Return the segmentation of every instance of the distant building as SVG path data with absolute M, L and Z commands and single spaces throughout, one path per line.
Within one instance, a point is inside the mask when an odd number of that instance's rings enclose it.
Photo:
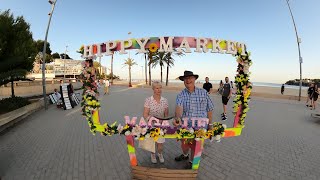
M 54 59 L 54 61 L 50 63 L 46 64 L 46 79 L 63 78 L 65 74 L 66 79 L 67 78 L 79 78 L 79 77 L 82 72 L 83 68 L 81 64 L 84 61 L 82 60 L 62 59 Z M 37 79 L 41 79 L 42 77 L 42 65 L 38 64 L 34 64 L 33 72 L 26 77 Z M 102 73 L 106 73 L 106 69 L 103 65 L 101 69 Z
M 54 59 L 53 70 L 54 75 L 55 73 L 55 77 L 64 77 L 64 74 L 66 78 L 75 78 L 79 76 L 80 76 L 81 72 L 82 72 L 83 68 L 81 64 L 82 60 L 78 60 L 62 59 Z

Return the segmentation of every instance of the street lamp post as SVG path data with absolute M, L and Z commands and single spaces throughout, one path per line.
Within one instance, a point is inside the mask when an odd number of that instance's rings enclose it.
M 65 63 L 66 59 L 66 55 L 68 46 L 66 46 L 66 48 L 64 56 L 64 76 L 63 80 L 65 83 L 65 78 L 66 68 Z
M 144 52 L 145 64 L 145 80 L 146 86 L 148 84 L 147 71 L 147 59 L 146 58 L 147 54 L 145 53 Z
M 142 78 L 141 81 L 142 79 L 142 83 L 144 78 L 143 73 L 143 66 L 141 66 L 142 70 L 141 72 L 142 74 L 141 73 Z
M 298 47 L 299 57 L 300 71 L 300 75 L 299 90 L 299 97 L 298 101 L 301 101 L 301 97 L 302 81 L 302 60 L 300 48 L 301 39 L 298 36 L 297 30 L 295 22 L 291 9 L 289 2 L 289 0 L 286 0 L 291 16 L 293 23 L 296 35 L 296 38 Z
M 131 72 L 129 75 L 129 87 L 132 87 L 131 80 Z M 129 40 L 130 38 L 131 32 L 128 32 Z M 129 51 L 129 60 L 130 58 L 130 49 Z M 131 67 L 128 68 L 131 69 Z
M 52 16 L 57 0 L 49 0 L 49 2 L 51 5 L 51 10 L 49 14 L 47 15 L 49 15 L 49 19 L 46 32 L 44 44 L 43 50 L 42 69 L 42 77 L 43 91 L 44 105 L 46 111 L 48 109 L 46 101 L 47 101 L 46 94 L 46 85 L 45 70 L 45 66 L 46 52 L 47 38 L 49 29 Z
M 130 38 L 130 34 L 131 36 L 132 32 L 128 32 L 129 40 Z M 129 51 L 129 59 L 130 57 L 130 49 Z

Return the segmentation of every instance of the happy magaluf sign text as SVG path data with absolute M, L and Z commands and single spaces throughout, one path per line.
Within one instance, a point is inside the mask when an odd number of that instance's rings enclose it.
M 193 52 L 197 52 L 199 53 L 204 52 L 228 54 L 237 54 L 237 52 L 241 52 L 241 54 L 245 56 L 246 44 L 234 41 L 218 39 L 213 38 L 179 37 L 143 37 L 145 38 L 130 39 L 124 40 L 110 41 L 89 45 L 83 46 L 83 58 L 91 57 L 94 56 L 101 57 L 104 55 L 112 55 L 114 51 L 119 51 L 120 54 L 127 54 L 126 50 L 137 49 L 137 53 L 148 53 L 147 49 L 154 51 L 158 50 L 160 52 L 172 52 L 175 50 L 178 52 L 192 53 L 191 48 L 194 48 Z

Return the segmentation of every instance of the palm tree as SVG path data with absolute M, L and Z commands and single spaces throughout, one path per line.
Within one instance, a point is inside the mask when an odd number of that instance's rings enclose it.
M 147 57 L 148 53 L 144 53 L 145 65 L 145 82 L 147 86 L 148 82 L 148 77 L 147 72 L 148 74 L 148 69 L 147 65 L 148 67 L 148 62 Z M 140 53 L 136 53 L 136 55 L 138 54 Z
M 171 53 L 167 53 L 166 56 L 166 60 L 165 61 L 167 66 L 166 79 L 166 86 L 168 86 L 168 82 L 169 70 L 170 67 L 174 66 L 174 60 L 171 56 Z
M 163 73 L 162 69 L 166 62 L 168 57 L 167 58 L 168 53 L 164 52 L 156 52 L 154 56 L 153 56 L 151 61 L 149 62 L 152 64 L 153 68 L 157 66 L 159 64 L 160 66 L 161 72 L 160 76 L 161 74 L 161 84 L 163 81 Z
M 181 52 L 174 51 L 173 53 L 171 52 L 157 52 L 152 56 L 152 60 L 149 62 L 149 66 L 151 63 L 153 67 L 157 66 L 159 63 L 161 70 L 161 82 L 163 82 L 162 79 L 163 79 L 162 77 L 163 75 L 162 68 L 165 64 L 167 66 L 166 81 L 166 86 L 168 86 L 169 68 L 173 66 L 174 66 L 174 58 L 171 56 L 176 55 L 180 57 L 184 55 L 184 53 L 179 53 Z
M 128 66 L 129 72 L 129 87 L 132 87 L 131 80 L 131 67 L 134 65 L 138 65 L 136 62 L 135 63 L 133 58 L 127 58 L 124 63 L 123 65 L 125 66 L 123 67 Z
M 147 55 L 148 54 L 144 53 L 145 63 L 145 80 L 146 86 L 148 83 L 148 81 L 147 78 L 148 80 L 147 75 L 147 57 L 146 59 Z

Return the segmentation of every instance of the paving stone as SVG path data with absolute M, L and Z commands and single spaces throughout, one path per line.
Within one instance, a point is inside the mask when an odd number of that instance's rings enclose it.
M 131 179 L 131 171 L 125 138 L 122 136 L 104 137 L 99 134 L 93 136 L 90 132 L 86 121 L 81 115 L 79 106 L 74 109 L 66 111 L 58 109 L 51 105 L 47 111 L 41 110 L 22 121 L 12 128 L 0 135 L 0 178 L 5 179 L 77 179 L 81 180 L 88 179 L 117 179 L 124 180 Z M 215 177 L 222 179 L 320 179 L 320 143 L 319 139 L 320 135 L 318 122 L 310 117 L 310 111 L 306 109 L 303 103 L 292 101 L 252 98 L 245 128 L 242 135 L 237 137 L 222 139 L 221 143 L 211 143 L 207 140 L 200 165 L 198 179 L 211 179 Z M 123 115 L 130 115 L 141 116 L 145 97 L 151 96 L 151 89 L 126 89 L 119 87 L 112 87 L 111 95 L 102 97 L 102 106 L 100 114 L 101 122 L 111 123 L 117 121 L 124 125 Z M 175 162 L 173 158 L 181 153 L 180 143 L 172 139 L 167 139 L 164 148 L 165 164 L 151 164 L 150 159 L 150 154 L 136 147 L 139 165 L 157 168 L 182 169 L 185 162 Z M 212 98 L 215 104 L 214 120 L 219 122 L 219 117 L 222 111 L 221 98 L 215 94 Z M 168 99 L 170 106 L 170 111 L 173 111 L 177 92 L 171 91 L 164 91 L 162 95 Z M 232 127 L 232 106 L 229 105 L 229 120 L 225 122 L 228 127 Z

